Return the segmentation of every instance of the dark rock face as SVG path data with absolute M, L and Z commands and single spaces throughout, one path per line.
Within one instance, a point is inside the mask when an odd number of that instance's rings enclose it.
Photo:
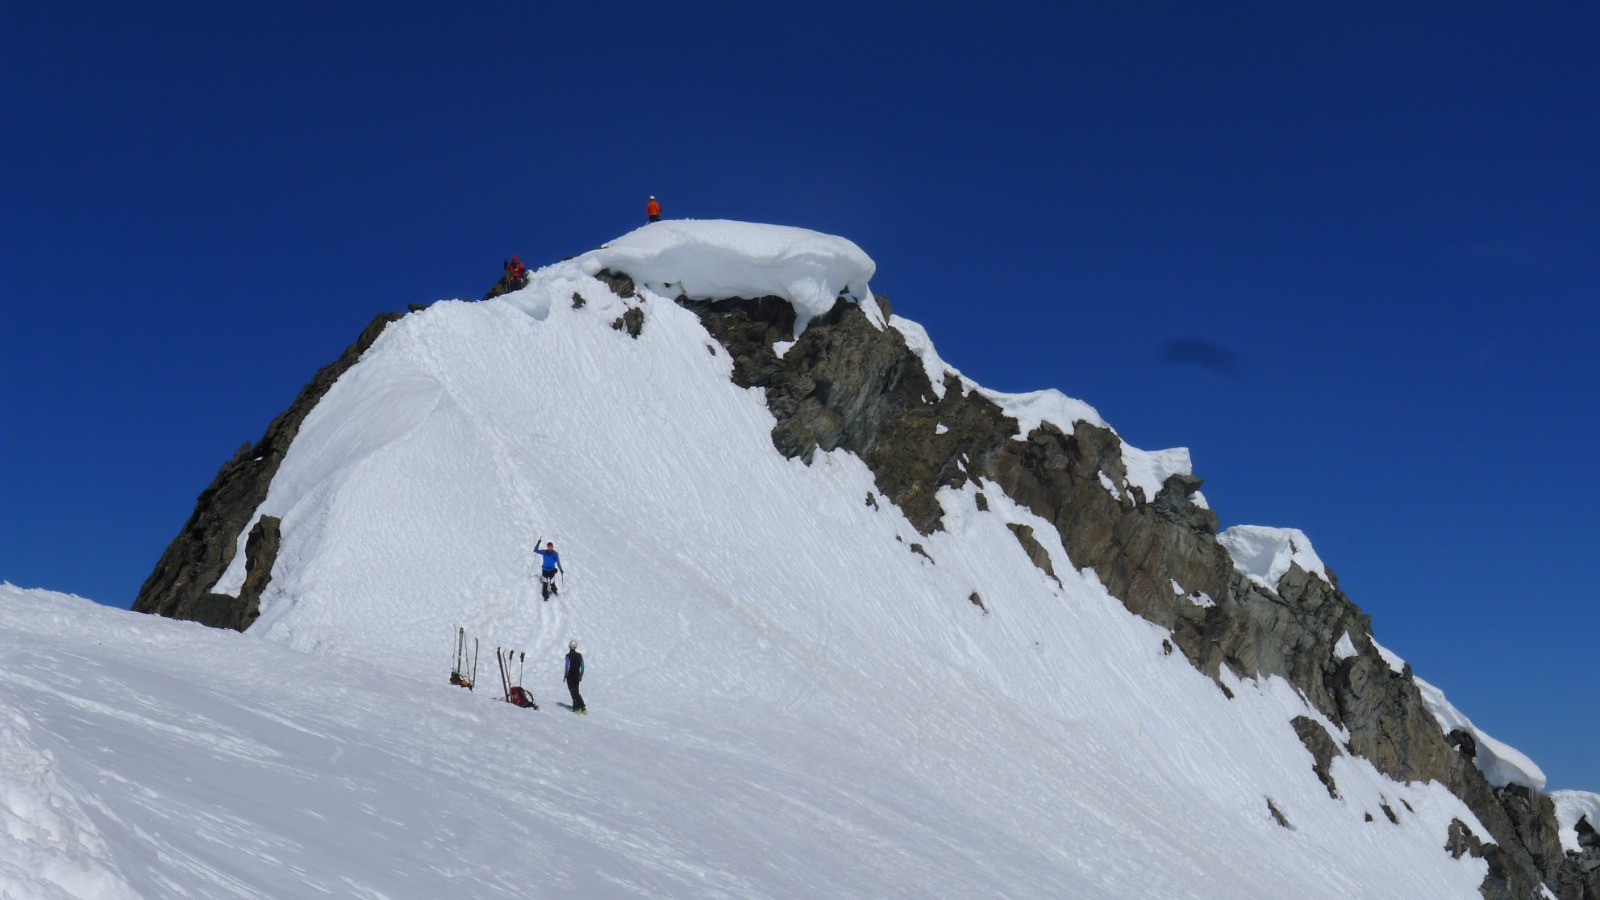
M 1593 852 L 1600 853 L 1600 835 L 1585 816 L 1579 819 L 1575 829 L 1580 847 L 1586 852 Z
M 1293 827 L 1284 815 L 1276 806 L 1270 797 L 1266 800 L 1269 813 L 1279 826 L 1294 831 Z
M 1034 531 L 1031 526 L 1014 523 L 1008 523 L 1007 527 L 1016 537 L 1031 562 L 1059 585 L 1060 581 L 1055 572 L 1047 551 L 1034 535 Z
M 966 393 L 955 377 L 946 382 L 944 399 L 937 398 L 919 359 L 909 351 L 898 331 L 878 331 L 854 304 L 841 301 L 828 313 L 815 319 L 781 359 L 773 350 L 774 342 L 793 340 L 794 311 L 788 302 L 774 296 L 745 301 L 679 302 L 700 313 L 709 330 L 734 357 L 734 381 L 744 387 L 762 387 L 779 424 L 773 431 L 774 446 L 786 456 L 811 460 L 815 450 L 847 449 L 862 456 L 873 469 L 879 491 L 897 504 L 923 534 L 939 529 L 943 513 L 934 496 L 939 487 L 965 484 L 969 472 L 983 469 L 1015 425 L 993 402 Z M 935 431 L 942 422 L 948 431 Z
M 275 418 L 259 442 L 242 445 L 199 497 L 193 514 L 158 562 L 140 591 L 132 610 L 242 630 L 255 620 L 260 592 L 265 587 L 277 549 L 277 520 L 262 519 L 247 541 L 247 561 L 251 563 L 245 589 L 239 598 L 206 593 L 231 563 L 236 550 L 236 540 L 266 496 L 269 485 L 307 414 L 338 379 L 400 314 L 392 313 L 377 316 L 338 360 L 320 370 L 287 411 Z M 259 547 L 260 560 L 252 561 L 250 547 Z
M 595 277 L 609 288 L 616 295 L 625 299 L 637 297 L 637 289 L 634 281 L 630 276 L 607 269 L 602 269 Z
M 1445 848 L 1454 858 L 1458 859 L 1465 855 L 1469 854 L 1476 858 L 1482 858 L 1484 854 L 1482 841 L 1462 822 L 1458 819 L 1453 819 L 1448 830 Z
M 1322 725 L 1310 717 L 1299 716 L 1292 719 L 1292 724 L 1297 734 L 1313 757 L 1313 771 L 1326 788 L 1331 798 L 1338 799 L 1339 795 L 1335 781 L 1331 774 L 1331 763 L 1335 757 L 1343 755 L 1337 744 Z
M 642 309 L 638 307 L 630 307 L 612 323 L 611 327 L 615 330 L 624 331 L 631 337 L 637 339 L 642 332 L 644 321 L 644 315 Z
M 1216 678 L 1224 666 L 1241 677 L 1280 675 L 1300 690 L 1318 711 L 1350 733 L 1349 749 L 1397 781 L 1439 780 L 1464 799 L 1492 834 L 1474 837 L 1491 868 L 1482 890 L 1486 897 L 1535 898 L 1547 883 L 1562 900 L 1600 900 L 1554 841 L 1554 810 L 1490 788 L 1471 758 L 1458 755 L 1427 710 L 1410 672 L 1394 672 L 1372 644 L 1370 621 L 1334 583 L 1293 566 L 1272 592 L 1236 572 L 1217 538 L 1217 516 L 1193 501 L 1201 480 L 1187 475 L 1171 475 L 1153 498 L 1132 487 L 1116 495 L 1103 484 L 1125 485 L 1121 440 L 1109 429 L 1078 421 L 1069 433 L 1048 422 L 1017 439 L 1017 423 L 989 400 L 947 376 L 941 398 L 898 332 L 874 327 L 857 306 L 841 302 L 794 340 L 794 311 L 778 297 L 679 303 L 696 312 L 734 360 L 733 381 L 741 387 L 761 387 L 776 421 L 772 442 L 781 454 L 810 461 L 815 451 L 843 448 L 859 455 L 874 473 L 876 487 L 925 535 L 943 527 L 936 491 L 984 478 L 996 483 L 1013 501 L 1054 525 L 1073 564 L 1094 570 L 1100 580 L 1130 611 L 1171 630 L 1174 643 L 1198 669 Z M 1304 716 L 1294 724 L 1331 796 L 1338 794 L 1328 769 L 1339 748 L 1321 726 Z M 1029 549 L 1032 532 L 1011 527 L 1037 565 L 1044 548 Z M 1347 633 L 1357 652 L 1341 660 L 1334 648 Z M 781 358 L 772 350 L 775 342 L 796 340 Z M 1466 834 L 1451 845 L 1470 847 Z M 1203 594 L 1212 605 L 1192 602 Z
M 207 626 L 243 631 L 259 617 L 260 598 L 271 578 L 271 572 L 281 541 L 281 521 L 276 517 L 262 516 L 252 528 L 246 543 L 246 576 L 238 598 L 225 594 L 209 593 L 181 600 L 171 618 L 196 621 Z

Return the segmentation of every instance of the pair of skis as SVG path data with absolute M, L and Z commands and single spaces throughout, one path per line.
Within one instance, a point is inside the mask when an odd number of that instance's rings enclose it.
M 504 701 L 520 707 L 535 709 L 539 708 L 532 694 L 520 685 L 526 656 L 525 651 L 504 650 L 497 646 L 496 653 L 501 675 Z M 518 665 L 517 679 L 513 680 L 510 675 L 510 667 L 514 657 Z
M 456 644 L 456 653 L 455 664 L 450 677 L 450 684 L 460 686 L 472 690 L 476 679 L 478 652 L 478 638 L 473 638 L 473 650 L 470 658 L 471 664 L 471 672 L 469 676 L 467 669 L 468 656 L 466 650 L 466 638 L 464 632 L 464 628 L 458 627 L 458 638 Z

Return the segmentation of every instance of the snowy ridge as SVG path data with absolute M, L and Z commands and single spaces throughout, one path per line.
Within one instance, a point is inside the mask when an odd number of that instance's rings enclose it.
M 1415 682 L 1427 707 L 1446 734 L 1457 729 L 1465 730 L 1472 735 L 1477 744 L 1476 763 L 1492 786 L 1502 787 L 1513 783 L 1531 788 L 1535 792 L 1542 792 L 1547 782 L 1546 776 L 1538 766 L 1523 753 L 1493 738 L 1473 725 L 1471 721 L 1447 700 L 1443 691 L 1420 678 L 1414 678 Z
M 1016 394 L 989 390 L 968 379 L 939 356 L 924 328 L 919 324 L 896 315 L 888 323 L 903 336 L 909 349 L 920 359 L 937 398 L 943 399 L 945 393 L 944 380 L 947 374 L 958 377 L 966 390 L 975 391 L 993 402 L 1019 423 L 1014 437 L 1024 438 L 1044 422 L 1050 422 L 1065 432 L 1071 432 L 1079 421 L 1114 431 L 1091 405 L 1052 389 Z M 1185 447 L 1156 451 L 1144 451 L 1122 442 L 1122 451 L 1128 486 L 1139 487 L 1147 501 L 1153 500 L 1172 474 L 1192 475 L 1191 455 Z M 1101 473 L 1108 490 L 1120 498 L 1124 496 L 1123 486 L 1112 483 L 1110 477 Z M 1191 496 L 1198 506 L 1206 506 L 1205 498 L 1197 492 Z

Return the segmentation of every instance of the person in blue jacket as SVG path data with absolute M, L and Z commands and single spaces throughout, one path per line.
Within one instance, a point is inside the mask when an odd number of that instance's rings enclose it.
M 572 712 L 579 714 L 587 714 L 587 709 L 579 689 L 584 670 L 584 663 L 582 655 L 577 649 L 577 644 L 575 640 L 569 642 L 569 651 L 565 658 L 564 679 L 569 689 L 572 702 Z
M 553 542 L 547 542 L 545 549 L 536 549 L 537 553 L 543 557 L 541 576 L 541 585 L 542 599 L 547 601 L 552 593 L 559 594 L 559 589 L 555 582 L 555 577 L 557 572 L 565 573 L 561 566 L 560 558 L 554 547 Z

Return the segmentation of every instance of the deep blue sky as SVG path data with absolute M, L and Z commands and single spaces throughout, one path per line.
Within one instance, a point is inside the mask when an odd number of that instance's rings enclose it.
M 1116 3 L 874 11 L 858 4 L 643 4 L 115 4 L 0 3 L 0 363 L 5 411 L 0 440 L 0 578 L 126 606 L 214 473 L 382 310 L 485 291 L 511 252 L 537 264 L 583 251 L 640 224 L 645 196 L 659 195 L 669 216 L 734 218 L 804 226 L 851 237 L 879 262 L 874 288 L 928 328 L 944 358 L 987 386 L 1012 392 L 1053 386 L 1093 404 L 1136 447 L 1188 446 L 1222 521 L 1302 527 L 1384 641 L 1490 733 L 1530 753 L 1558 786 L 1600 790 L 1600 712 L 1594 700 L 1600 493 L 1594 472 L 1600 279 L 1600 19 L 1589 6 Z

